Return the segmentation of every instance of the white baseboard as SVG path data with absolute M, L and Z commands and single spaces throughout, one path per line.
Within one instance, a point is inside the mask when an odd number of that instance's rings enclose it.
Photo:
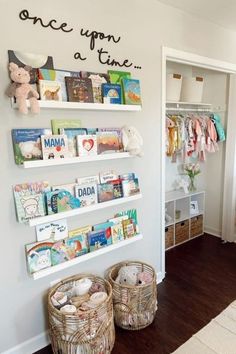
M 31 354 L 45 347 L 50 344 L 50 342 L 49 337 L 47 332 L 45 332 L 32 338 L 8 350 L 1 353 L 2 354 Z
M 162 282 L 165 276 L 164 276 L 162 272 L 159 272 L 156 274 L 157 278 L 157 284 L 158 284 Z
M 204 230 L 204 232 L 214 236 L 222 238 L 221 237 L 221 231 L 217 229 L 209 227 L 205 225 Z

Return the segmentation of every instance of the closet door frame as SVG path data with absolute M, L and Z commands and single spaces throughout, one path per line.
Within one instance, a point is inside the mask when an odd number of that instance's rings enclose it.
M 221 72 L 223 73 L 230 74 L 228 106 L 227 140 L 226 141 L 226 155 L 224 176 L 223 199 L 223 214 L 222 237 L 225 240 L 227 233 L 231 230 L 228 225 L 232 225 L 233 218 L 235 217 L 235 207 L 229 201 L 229 195 L 232 200 L 232 190 L 234 195 L 236 194 L 232 176 L 236 176 L 236 163 L 235 158 L 236 148 L 235 144 L 236 130 L 236 120 L 232 118 L 236 116 L 236 106 L 233 102 L 233 95 L 236 96 L 236 65 L 228 62 L 220 61 L 191 53 L 186 52 L 163 46 L 162 49 L 162 95 L 161 100 L 162 104 L 161 111 L 162 109 L 161 132 L 162 136 L 161 143 L 162 147 L 160 172 L 161 170 L 161 249 L 161 268 L 162 278 L 165 278 L 165 178 L 166 174 L 165 161 L 165 132 L 166 102 L 166 82 L 167 62 L 170 61 L 183 64 Z

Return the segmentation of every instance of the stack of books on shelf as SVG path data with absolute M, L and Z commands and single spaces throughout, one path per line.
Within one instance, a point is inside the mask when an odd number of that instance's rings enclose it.
M 112 218 L 102 223 L 91 226 L 91 225 L 79 228 L 69 231 L 66 220 L 58 220 L 57 222 L 44 224 L 37 226 L 36 229 L 37 242 L 26 245 L 26 253 L 29 272 L 34 273 L 46 268 L 57 265 L 83 255 L 89 252 L 95 251 L 103 247 L 109 246 L 139 234 L 137 219 L 137 213 L 136 209 L 131 209 L 117 214 Z
M 50 186 L 49 182 L 45 181 L 30 183 L 26 183 L 15 185 L 13 188 L 16 209 L 17 219 L 19 223 L 27 223 L 29 220 L 47 215 L 51 215 L 72 210 L 74 209 L 86 207 L 99 203 L 105 202 L 124 197 L 129 197 L 140 193 L 139 182 L 137 176 L 133 173 L 119 175 L 112 171 L 102 172 L 98 175 L 94 176 L 82 177 L 77 178 L 76 182 L 60 185 Z
M 12 129 L 12 137 L 15 161 L 16 164 L 21 165 L 26 161 L 56 159 L 60 159 L 76 157 L 94 156 L 103 154 L 124 152 L 122 140 L 122 133 L 121 129 L 116 127 L 92 128 L 85 128 L 81 127 L 81 121 L 77 119 L 71 120 L 59 120 L 55 119 L 51 121 L 51 128 L 27 129 Z

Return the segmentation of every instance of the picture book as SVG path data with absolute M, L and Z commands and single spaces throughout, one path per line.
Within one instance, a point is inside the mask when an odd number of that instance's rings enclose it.
M 54 191 L 50 191 L 45 194 L 45 199 L 47 211 L 47 214 L 50 215 L 57 213 L 63 212 L 78 208 L 80 207 L 80 201 L 72 195 L 68 191 L 64 190 L 58 190 Z
M 87 234 L 88 233 L 82 233 L 78 230 L 80 229 L 77 229 L 69 231 L 69 237 L 70 238 L 66 239 L 66 244 L 67 244 L 75 249 L 75 255 L 76 257 L 88 253 Z
M 98 154 L 110 153 L 119 152 L 120 148 L 119 139 L 117 132 L 99 132 L 98 130 L 97 135 L 97 148 Z
M 75 186 L 75 194 L 76 198 L 78 198 L 80 202 L 80 207 L 86 207 L 97 203 L 98 201 L 97 183 L 93 182 L 92 183 L 88 183 L 80 184 Z
M 122 102 L 122 97 L 121 86 L 120 84 L 116 84 L 104 83 L 106 84 L 102 84 L 102 89 L 103 103 L 108 104 L 121 104 Z
M 43 182 L 27 183 L 19 184 L 14 186 L 13 189 L 14 196 L 16 209 L 17 218 L 18 222 L 23 223 L 33 218 L 43 216 L 46 214 L 44 200 L 44 193 L 49 191 L 50 189 L 49 183 L 45 181 L 41 181 Z
M 115 216 L 119 217 L 120 216 L 126 216 L 130 219 L 132 219 L 133 223 L 134 224 L 136 233 L 139 233 L 138 221 L 137 214 L 137 210 L 135 209 L 128 209 L 130 210 L 123 211 L 116 214 Z
M 69 153 L 70 157 L 73 157 L 78 156 L 77 145 L 76 135 L 86 135 L 87 133 L 87 129 L 85 128 L 61 128 L 60 130 L 60 134 L 65 134 L 67 137 L 68 141 L 68 145 Z
M 40 129 L 12 129 L 12 137 L 14 154 L 15 162 L 18 165 L 23 164 L 24 161 L 30 161 L 35 160 L 42 159 L 41 136 L 42 135 L 48 135 L 52 134 L 51 129 L 44 128 Z
M 123 197 L 123 192 L 122 181 L 119 179 L 115 180 L 114 180 L 107 182 L 107 183 L 112 185 L 113 187 L 113 199 L 119 198 Z
M 123 194 L 124 197 L 127 197 L 140 193 L 139 183 L 138 178 L 136 178 L 132 180 L 122 180 L 122 184 Z
M 128 219 L 128 215 L 124 215 L 116 217 L 115 217 L 108 220 L 110 222 L 114 225 L 120 223 L 124 222 L 123 221 L 123 220 L 127 220 Z
M 114 224 L 111 226 L 111 232 L 112 242 L 113 244 L 121 241 L 125 239 L 124 238 L 123 226 L 121 222 Z
M 62 101 L 62 91 L 61 84 L 59 81 L 39 80 L 38 83 L 40 98 L 41 100 L 45 101 L 49 100 L 54 101 Z
M 128 173 L 124 174 L 122 174 L 118 177 L 122 180 L 132 180 L 136 178 L 136 177 L 135 173 Z
M 42 241 L 50 239 L 54 241 L 60 240 L 68 237 L 68 233 L 67 220 L 65 219 L 61 219 L 63 220 L 58 220 L 54 222 L 42 224 L 36 226 L 36 233 L 37 241 Z
M 102 91 L 102 84 L 108 83 L 110 81 L 109 76 L 108 74 L 98 73 L 82 71 L 81 73 L 81 77 L 85 78 L 89 78 L 92 82 L 93 95 L 94 103 L 101 103 L 103 102 Z
M 47 160 L 48 159 L 60 159 L 64 158 L 69 157 L 68 143 L 67 136 L 65 135 L 42 135 L 41 137 L 42 151 L 43 155 L 43 159 Z
M 96 135 L 96 134 L 98 130 L 97 128 L 88 128 L 87 126 L 86 130 L 87 128 L 87 134 L 90 135 Z
M 98 128 L 98 132 L 106 132 L 111 133 L 115 132 L 118 136 L 119 144 L 119 148 L 120 152 L 124 151 L 124 149 L 122 139 L 122 132 L 120 128 L 112 127 L 110 128 Z
M 45 201 L 47 213 L 47 215 L 50 215 L 58 213 L 57 200 L 57 196 L 59 192 L 59 190 L 55 190 L 57 191 L 49 191 L 46 193 L 45 194 Z
M 141 105 L 141 95 L 140 84 L 139 80 L 131 79 L 123 79 L 122 82 L 123 91 L 124 95 L 124 103 L 130 105 Z
M 128 220 L 123 220 L 122 223 L 124 236 L 125 240 L 127 238 L 129 238 L 135 235 L 135 227 L 133 223 L 132 219 L 126 219 Z
M 117 180 L 118 178 L 118 176 L 116 172 L 112 170 L 109 171 L 103 172 L 101 172 L 99 173 L 100 183 L 105 183 L 110 181 Z
M 77 180 L 77 184 L 92 183 L 100 184 L 98 183 L 100 183 L 99 176 L 97 175 L 93 175 L 95 176 L 78 177 Z
M 51 249 L 51 258 L 52 266 L 60 264 L 66 261 L 68 261 L 76 257 L 75 249 L 73 244 L 69 244 L 64 240 L 62 240 L 54 243 Z
M 42 55 L 41 54 L 29 53 L 20 51 L 12 50 L 8 50 L 9 63 L 13 62 L 14 63 L 21 67 L 29 66 L 33 69 L 30 70 L 30 84 L 36 84 L 36 83 L 38 79 L 38 69 L 41 68 L 50 69 L 54 69 L 53 59 L 52 56 Z
M 91 231 L 88 235 L 88 243 L 90 251 L 91 252 L 99 249 L 105 246 L 107 246 L 107 240 L 105 230 L 100 230 L 98 231 Z
M 98 202 L 100 203 L 108 201 L 113 200 L 113 185 L 106 183 L 102 184 L 98 184 L 97 186 L 98 192 Z
M 52 186 L 52 191 L 58 191 L 63 190 L 68 191 L 73 197 L 75 194 L 75 183 L 72 183 L 68 184 L 60 185 Z
M 103 223 L 97 224 L 93 226 L 93 229 L 94 231 L 105 230 L 105 233 L 107 241 L 107 245 L 113 244 L 112 243 L 111 227 L 113 226 L 113 223 L 109 222 L 105 222 Z
M 65 119 L 67 120 L 59 119 L 52 119 L 51 122 L 52 132 L 54 135 L 61 134 L 61 133 L 60 129 L 65 128 L 80 128 L 81 126 L 81 121 L 78 119 Z
M 25 246 L 27 262 L 28 264 L 28 268 L 30 273 L 34 273 L 51 266 L 51 249 L 54 243 L 50 242 L 37 242 L 39 243 L 35 243 L 29 244 Z
M 62 101 L 67 101 L 67 95 L 65 81 L 65 77 L 80 77 L 80 72 L 68 71 L 63 70 L 43 69 L 38 69 L 38 76 L 39 80 L 45 80 L 56 81 L 60 83 L 61 85 Z
M 88 103 L 92 103 L 94 102 L 93 95 L 92 81 L 88 78 L 83 78 L 65 77 L 68 101 L 73 102 Z
M 71 231 L 69 231 L 69 237 L 73 237 L 74 236 L 73 232 L 74 231 L 74 233 L 79 234 L 83 234 L 87 235 L 88 233 L 92 231 L 92 226 L 88 225 L 86 226 L 80 227 L 76 229 Z
M 79 156 L 90 156 L 97 155 L 97 139 L 96 135 L 77 135 L 76 140 L 77 138 L 77 149 Z
M 122 79 L 127 78 L 125 79 L 129 79 L 131 78 L 131 74 L 130 72 L 120 71 L 112 70 L 108 70 L 108 74 L 110 78 L 110 82 L 113 84 L 121 84 L 122 80 Z

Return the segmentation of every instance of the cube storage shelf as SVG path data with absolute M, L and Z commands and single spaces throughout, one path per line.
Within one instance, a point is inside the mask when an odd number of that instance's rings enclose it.
M 165 226 L 165 248 L 169 249 L 190 240 L 203 234 L 204 226 L 205 193 L 204 191 L 197 191 L 193 193 L 186 194 L 180 191 L 166 192 L 166 197 L 165 206 L 167 214 L 172 218 Z M 191 202 L 197 202 L 198 210 L 194 211 L 191 207 Z

